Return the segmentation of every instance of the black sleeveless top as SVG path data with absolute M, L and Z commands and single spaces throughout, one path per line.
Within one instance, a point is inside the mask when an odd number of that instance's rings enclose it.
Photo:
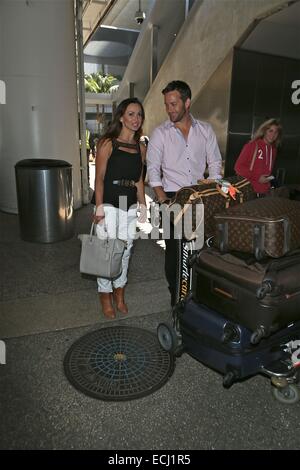
M 104 185 L 103 204 L 110 204 L 117 208 L 120 207 L 121 209 L 128 210 L 132 205 L 137 203 L 137 187 L 130 187 L 120 186 L 112 183 L 115 180 L 123 180 L 121 179 L 131 180 L 138 182 L 141 176 L 142 168 L 142 158 L 139 143 L 131 144 L 120 142 L 113 139 L 112 144 L 113 149 L 108 161 L 104 181 Z M 130 153 L 123 149 L 135 149 L 136 153 Z M 122 198 L 121 205 L 119 199 L 120 196 L 126 196 L 126 198 Z

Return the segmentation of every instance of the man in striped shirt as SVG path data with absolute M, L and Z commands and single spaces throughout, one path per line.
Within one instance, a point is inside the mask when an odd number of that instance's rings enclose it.
M 221 179 L 222 161 L 215 134 L 210 124 L 197 120 L 190 114 L 191 98 L 191 90 L 188 84 L 177 80 L 171 82 L 162 90 L 165 106 L 169 119 L 156 128 L 153 132 L 149 142 L 147 154 L 147 164 L 149 183 L 155 192 L 157 200 L 161 203 L 170 198 L 182 187 L 197 184 L 198 179 L 203 179 L 207 166 L 210 179 Z M 180 241 L 171 236 L 166 242 L 165 265 L 165 272 L 171 295 L 171 303 L 173 306 L 176 302 L 177 285 L 178 245 Z

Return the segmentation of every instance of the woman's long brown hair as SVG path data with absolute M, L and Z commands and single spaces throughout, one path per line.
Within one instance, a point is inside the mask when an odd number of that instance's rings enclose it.
M 144 109 L 142 103 L 136 98 L 129 98 L 122 101 L 118 106 L 113 117 L 113 119 L 109 127 L 105 133 L 101 138 L 98 143 L 98 145 L 105 140 L 110 139 L 110 140 L 118 138 L 121 132 L 122 128 L 122 124 L 119 119 L 123 116 L 126 111 L 127 107 L 131 104 L 138 104 L 141 109 L 142 119 L 142 123 L 140 128 L 135 132 L 134 139 L 139 143 L 140 138 L 143 134 L 142 127 L 145 117 Z

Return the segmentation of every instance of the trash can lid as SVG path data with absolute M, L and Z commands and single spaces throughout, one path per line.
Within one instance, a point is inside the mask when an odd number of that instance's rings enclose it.
M 68 162 L 62 160 L 50 159 L 25 159 L 16 163 L 15 167 L 17 168 L 21 167 L 26 168 L 46 169 L 56 167 L 54 168 L 61 167 L 71 167 L 72 165 Z

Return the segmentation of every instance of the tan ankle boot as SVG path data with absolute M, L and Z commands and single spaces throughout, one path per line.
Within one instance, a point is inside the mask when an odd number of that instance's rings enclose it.
M 106 318 L 114 319 L 116 316 L 116 314 L 114 308 L 112 304 L 112 294 L 110 293 L 100 293 L 99 295 L 103 313 Z
M 118 288 L 114 289 L 113 293 L 114 299 L 116 306 L 117 310 L 124 314 L 126 314 L 128 313 L 128 309 L 124 299 L 125 288 L 123 286 L 122 288 Z

